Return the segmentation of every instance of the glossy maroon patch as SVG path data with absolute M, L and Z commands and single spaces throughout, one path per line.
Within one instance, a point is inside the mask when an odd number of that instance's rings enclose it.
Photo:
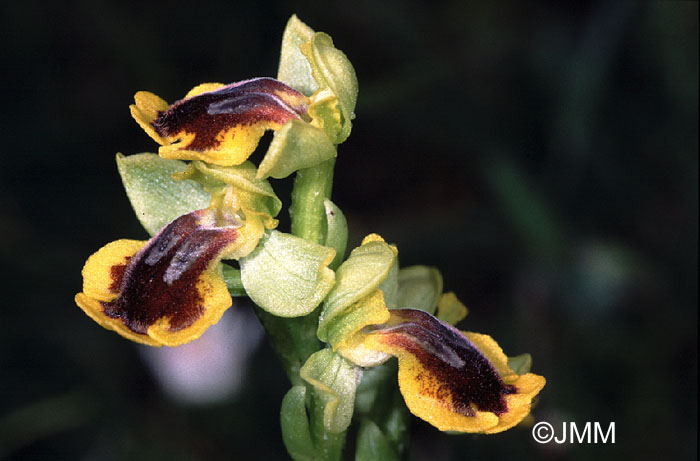
M 391 309 L 392 320 L 384 327 L 378 327 L 377 333 L 384 335 L 383 342 L 403 349 L 416 357 L 429 374 L 436 377 L 442 385 L 428 390 L 438 399 L 443 400 L 447 395 L 451 396 L 455 411 L 466 416 L 474 416 L 472 403 L 481 411 L 491 412 L 497 415 L 503 414 L 508 410 L 504 395 L 516 393 L 515 386 L 505 385 L 497 371 L 487 358 L 462 334 L 457 330 L 423 311 L 410 309 Z M 421 380 L 420 374 L 416 379 Z
M 201 151 L 215 148 L 220 144 L 216 138 L 219 133 L 235 126 L 245 126 L 263 122 L 285 123 L 292 118 L 300 118 L 306 111 L 305 98 L 301 93 L 276 80 L 269 78 L 258 78 L 228 85 L 219 89 L 175 102 L 167 111 L 161 112 L 153 124 L 155 131 L 162 136 L 175 136 L 182 132 L 195 133 L 195 138 L 186 148 L 190 150 Z
M 170 331 L 177 331 L 192 325 L 204 312 L 204 300 L 196 287 L 200 276 L 219 255 L 222 249 L 236 239 L 238 233 L 232 228 L 203 227 L 200 222 L 200 213 L 206 213 L 210 210 L 200 210 L 180 217 L 161 230 L 153 239 L 126 264 L 112 267 L 113 287 L 117 285 L 120 295 L 115 301 L 102 303 L 105 314 L 111 318 L 120 319 L 134 333 L 146 334 L 149 327 L 162 318 L 169 318 Z

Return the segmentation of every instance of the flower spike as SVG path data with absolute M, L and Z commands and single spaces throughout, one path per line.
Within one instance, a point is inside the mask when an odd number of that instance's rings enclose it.
M 258 78 L 225 85 L 212 83 L 199 85 L 190 91 L 185 98 L 169 106 L 165 101 L 152 93 L 141 91 L 135 94 L 135 104 L 130 106 L 132 116 L 147 133 L 160 144 L 159 155 L 164 158 L 187 160 L 201 160 L 217 165 L 228 166 L 241 164 L 252 154 L 266 129 L 280 129 L 289 119 L 307 119 L 308 98 L 292 88 L 272 78 Z
M 545 378 L 529 373 L 520 376 L 508 367 L 507 358 L 495 341 L 488 336 L 462 332 L 421 310 L 409 309 L 392 309 L 388 323 L 367 327 L 338 346 L 338 353 L 352 359 L 360 354 L 370 354 L 379 352 L 396 356 L 399 361 L 399 387 L 410 411 L 443 431 L 494 433 L 503 431 L 517 424 L 529 414 L 532 399 L 545 385 Z
M 112 330 L 133 341 L 153 346 L 175 346 L 195 340 L 210 326 L 218 321 L 225 310 L 232 305 L 232 301 L 220 272 L 219 261 L 240 246 L 239 232 L 234 222 L 219 227 L 217 210 L 209 208 L 183 215 L 166 226 L 149 241 L 119 240 L 106 245 L 89 258 L 83 269 L 83 292 L 76 295 L 75 300 L 85 313 L 102 326 Z

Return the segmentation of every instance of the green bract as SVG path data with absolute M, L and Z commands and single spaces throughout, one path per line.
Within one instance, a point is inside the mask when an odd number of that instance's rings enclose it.
M 443 281 L 440 272 L 435 268 L 424 266 L 410 266 L 400 270 L 398 278 L 399 286 L 397 303 L 398 307 L 419 309 L 432 314 L 434 313 L 443 290 Z
M 249 297 L 260 307 L 271 314 L 282 317 L 294 317 L 306 315 L 315 309 L 333 286 L 335 274 L 328 266 L 335 256 L 335 250 L 305 240 L 289 234 L 272 230 L 251 254 L 240 259 L 242 282 Z
M 306 395 L 306 387 L 301 385 L 291 387 L 283 399 L 281 407 L 280 416 L 281 429 L 284 443 L 290 456 L 296 461 L 306 460 L 311 461 L 316 459 L 316 450 L 310 432 L 308 418 L 305 405 Z
M 336 433 L 346 430 L 350 423 L 353 413 L 356 389 L 360 382 L 363 371 L 329 349 L 322 349 L 311 356 L 302 367 L 300 371 L 301 377 L 313 386 L 318 393 L 324 405 L 323 414 L 323 422 L 325 427 L 329 432 Z
M 275 132 L 273 139 L 265 156 L 261 162 L 257 174 L 257 178 L 264 178 L 270 176 L 274 178 L 283 178 L 300 169 L 312 167 L 337 155 L 335 147 L 324 131 L 300 120 L 291 119 L 281 128 Z
M 325 299 L 319 323 L 318 335 L 321 340 L 328 342 L 328 330 L 334 321 L 338 321 L 337 317 L 345 313 L 348 308 L 377 289 L 389 274 L 397 255 L 396 249 L 383 241 L 370 241 L 352 250 L 349 258 L 338 268 L 336 276 L 336 284 Z
M 341 210 L 331 201 L 327 199 L 323 201 L 325 210 L 327 229 L 324 245 L 335 249 L 336 253 L 335 257 L 330 265 L 331 269 L 336 269 L 344 259 L 347 244 L 348 232 L 347 222 L 345 217 Z
M 357 441 L 357 447 L 355 457 L 355 461 L 373 461 L 378 460 L 387 461 L 398 460 L 399 456 L 391 443 L 376 424 L 370 420 L 364 420 L 361 424 L 358 432 Z
M 164 159 L 155 154 L 143 153 L 126 157 L 121 154 L 117 154 L 116 159 L 119 173 L 128 197 L 139 221 L 152 237 L 164 226 L 180 216 L 195 210 L 205 208 L 209 205 L 210 195 L 200 183 L 190 180 L 174 180 L 171 175 L 185 171 L 186 165 L 183 161 Z

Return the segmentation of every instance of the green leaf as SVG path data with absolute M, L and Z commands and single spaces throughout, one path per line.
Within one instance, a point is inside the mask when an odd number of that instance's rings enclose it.
M 299 169 L 312 167 L 338 155 L 335 147 L 324 131 L 300 120 L 291 119 L 274 133 L 273 139 L 258 169 L 257 178 L 265 178 L 269 176 L 279 179 L 286 177 Z
M 288 85 L 307 96 L 312 95 L 318 88 L 318 84 L 312 75 L 310 64 L 299 48 L 301 44 L 312 39 L 314 32 L 311 28 L 298 19 L 294 14 L 289 20 L 283 34 L 280 61 L 278 71 L 277 79 Z
M 191 180 L 176 180 L 172 178 L 173 174 L 180 173 L 186 168 L 186 164 L 178 160 L 164 159 L 155 154 L 143 153 L 126 157 L 121 154 L 117 154 L 116 158 L 118 170 L 128 197 L 139 221 L 151 236 L 155 235 L 161 228 L 178 217 L 192 211 L 205 208 L 209 205 L 210 195 L 199 183 Z
M 289 454 L 294 460 L 301 461 L 312 461 L 316 459 L 316 452 L 310 432 L 308 417 L 305 404 L 306 396 L 306 388 L 302 384 L 291 388 L 283 398 L 280 413 L 280 421 L 283 440 Z
M 517 356 L 508 358 L 508 367 L 512 369 L 516 374 L 521 375 L 528 373 L 531 369 L 532 363 L 532 358 L 529 353 L 525 353 Z
M 363 420 L 358 431 L 357 442 L 357 446 L 355 458 L 356 461 L 377 461 L 375 460 L 387 461 L 398 460 L 399 457 L 391 443 L 376 424 L 370 420 Z
M 241 275 L 243 285 L 249 297 L 260 307 L 271 314 L 282 317 L 296 317 L 308 314 L 318 306 L 334 284 L 335 274 L 328 266 L 335 256 L 335 250 L 305 240 L 289 234 L 272 231 L 251 254 L 240 259 Z
M 443 290 L 443 280 L 441 274 L 436 268 L 425 266 L 410 266 L 400 270 L 398 278 L 399 282 L 399 289 L 397 303 L 397 307 L 420 309 L 432 315 L 435 311 L 437 305 Z
M 334 47 L 331 37 L 324 33 L 316 32 L 310 40 L 300 45 L 301 51 L 308 60 L 314 80 L 318 83 L 319 89 L 330 88 L 337 97 L 343 118 L 342 125 L 342 130 L 338 138 L 338 143 L 342 142 L 349 136 L 351 129 L 351 121 L 354 117 L 354 109 L 356 104 L 358 92 L 358 82 L 353 66 L 343 52 Z
M 346 218 L 340 209 L 328 198 L 323 201 L 326 215 L 327 227 L 326 239 L 324 245 L 335 249 L 336 255 L 330 266 L 331 269 L 335 269 L 341 264 L 344 259 L 347 244 L 348 232 L 348 228 Z
M 360 382 L 362 374 L 362 370 L 341 357 L 330 349 L 322 349 L 312 355 L 302 367 L 300 371 L 301 377 L 313 386 L 323 402 L 323 423 L 327 431 L 333 433 L 339 433 L 347 429 L 352 419 L 356 389 Z
M 347 260 L 338 268 L 336 275 L 336 282 L 333 288 L 324 301 L 323 309 L 320 317 L 318 333 L 320 339 L 327 342 L 327 336 L 328 330 L 337 319 L 341 315 L 352 305 L 375 291 L 388 276 L 397 256 L 397 252 L 395 248 L 384 242 L 374 240 L 366 243 L 354 249 Z

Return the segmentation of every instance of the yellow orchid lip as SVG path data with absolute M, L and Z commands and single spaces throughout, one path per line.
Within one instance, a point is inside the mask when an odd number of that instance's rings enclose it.
M 532 398 L 541 390 L 545 383 L 544 377 L 528 373 L 520 376 L 507 367 L 507 358 L 495 341 L 488 336 L 461 332 L 450 325 L 423 311 L 414 309 L 391 309 L 389 320 L 385 323 L 366 327 L 348 341 L 339 345 L 340 353 L 348 357 L 376 352 L 394 355 L 399 359 L 399 387 L 410 411 L 443 431 L 477 432 L 488 433 L 500 432 L 514 426 L 529 414 Z
M 278 129 L 289 120 L 307 118 L 308 98 L 290 87 L 274 79 L 263 77 L 238 82 L 227 85 L 215 84 L 203 84 L 190 91 L 186 97 L 170 105 L 152 93 L 138 92 L 135 96 L 135 104 L 130 107 L 132 115 L 150 136 L 163 146 L 158 151 L 162 157 L 189 160 L 201 160 L 219 165 L 228 166 L 243 163 L 254 150 L 266 129 Z
M 235 247 L 239 232 L 234 226 L 217 227 L 215 209 L 203 209 L 181 216 L 166 226 L 148 242 L 121 240 L 108 244 L 88 259 L 83 271 L 84 282 L 83 291 L 76 296 L 76 303 L 92 318 L 102 325 L 132 340 L 151 345 L 179 345 L 197 338 L 211 325 L 217 322 L 223 313 L 231 304 L 231 298 L 219 273 L 218 261 Z
M 380 342 L 388 347 L 402 349 L 414 356 L 423 368 L 440 383 L 440 386 L 421 385 L 421 394 L 440 400 L 447 395 L 451 396 L 450 405 L 455 412 L 468 416 L 475 416 L 475 410 L 490 412 L 499 415 L 508 410 L 503 396 L 517 392 L 513 386 L 504 384 L 496 369 L 480 351 L 463 335 L 457 330 L 423 311 L 410 309 L 390 310 L 392 318 L 388 323 L 375 328 Z M 417 380 L 423 379 L 418 375 Z

